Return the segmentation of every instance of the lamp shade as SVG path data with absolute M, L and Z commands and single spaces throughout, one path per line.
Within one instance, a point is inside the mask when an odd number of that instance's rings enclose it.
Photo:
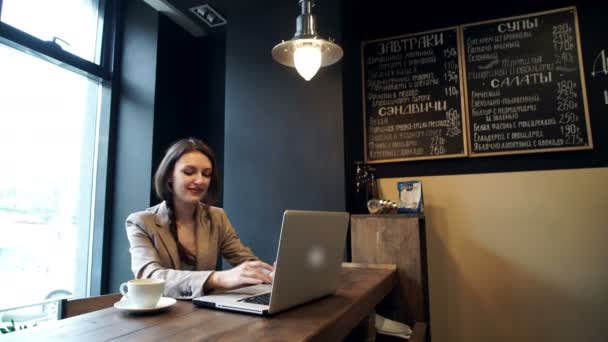
M 315 19 L 311 12 L 313 4 L 311 0 L 298 0 L 303 12 L 298 16 L 296 24 L 296 33 L 292 39 L 288 41 L 283 41 L 275 46 L 272 50 L 272 56 L 278 62 L 284 65 L 296 68 L 298 72 L 305 80 L 309 81 L 316 74 L 320 67 L 328 66 L 337 62 L 343 57 L 343 49 L 332 41 L 325 40 L 317 37 L 315 25 Z
M 272 57 L 278 62 L 286 66 L 295 67 L 294 57 L 294 53 L 298 46 L 308 42 L 316 44 L 320 47 L 321 55 L 321 62 L 320 67 L 331 65 L 339 61 L 343 55 L 343 51 L 341 47 L 333 42 L 322 39 L 314 38 L 310 39 L 293 39 L 288 41 L 284 41 L 276 45 L 272 50 Z

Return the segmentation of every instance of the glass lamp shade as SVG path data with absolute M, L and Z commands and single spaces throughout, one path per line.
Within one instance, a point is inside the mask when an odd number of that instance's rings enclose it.
M 293 55 L 294 63 L 295 67 L 298 73 L 307 81 L 311 80 L 315 75 L 318 71 L 321 66 L 322 58 L 322 53 L 321 48 L 318 44 L 310 43 L 304 43 L 296 47 Z
M 272 56 L 278 62 L 286 66 L 295 67 L 300 75 L 307 80 L 310 80 L 317 72 L 319 68 L 333 64 L 340 60 L 343 55 L 342 49 L 336 44 L 331 41 L 315 38 L 301 38 L 282 42 L 276 45 L 272 50 Z
M 327 66 L 335 63 L 341 59 L 343 54 L 341 47 L 336 44 L 330 39 L 329 41 L 319 38 L 317 34 L 315 17 L 312 13 L 312 7 L 314 7 L 314 0 L 298 0 L 298 5 L 301 11 L 296 20 L 296 31 L 292 39 L 288 41 L 283 41 L 275 46 L 272 50 L 272 55 L 275 60 L 281 64 L 296 68 L 299 74 L 308 82 L 316 74 L 320 67 Z

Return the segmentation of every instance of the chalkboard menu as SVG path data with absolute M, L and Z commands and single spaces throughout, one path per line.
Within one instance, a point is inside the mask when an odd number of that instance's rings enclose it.
M 586 149 L 592 148 L 591 133 L 583 73 L 577 14 L 575 7 L 567 8 L 522 16 L 476 23 L 462 26 L 462 39 L 464 44 L 463 59 L 466 78 L 465 85 L 468 110 L 468 131 L 470 156 L 476 156 Z
M 461 99 L 461 79 L 459 61 L 457 28 L 451 28 L 362 42 L 362 65 L 365 142 L 365 162 L 372 163 L 467 156 L 464 130 L 464 106 Z

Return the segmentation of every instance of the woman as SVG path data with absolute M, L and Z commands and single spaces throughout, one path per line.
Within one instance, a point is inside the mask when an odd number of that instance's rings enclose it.
M 213 152 L 206 144 L 196 138 L 187 138 L 174 143 L 167 151 L 154 176 L 154 184 L 157 195 L 163 202 L 144 211 L 131 214 L 126 221 L 127 234 L 130 244 L 131 262 L 132 270 L 136 278 L 157 278 L 165 280 L 165 296 L 183 299 L 190 299 L 200 296 L 207 290 L 217 288 L 234 288 L 242 285 L 266 283 L 272 282 L 271 274 L 273 267 L 259 260 L 250 249 L 244 246 L 236 234 L 223 209 L 211 206 L 217 199 L 219 192 L 219 176 Z M 220 255 L 233 265 L 239 265 L 227 271 L 214 271 L 218 259 Z

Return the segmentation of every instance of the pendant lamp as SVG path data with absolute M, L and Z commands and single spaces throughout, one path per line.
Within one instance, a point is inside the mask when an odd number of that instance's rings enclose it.
M 278 62 L 286 66 L 295 67 L 298 73 L 307 81 L 311 80 L 315 75 L 320 67 L 331 65 L 339 61 L 343 55 L 343 51 L 340 46 L 336 44 L 331 40 L 320 39 L 317 35 L 315 18 L 311 11 L 315 1 L 311 0 L 299 0 L 298 6 L 300 7 L 301 12 L 296 21 L 296 32 L 293 38 L 288 41 L 283 41 L 275 46 L 272 50 L 272 56 Z

